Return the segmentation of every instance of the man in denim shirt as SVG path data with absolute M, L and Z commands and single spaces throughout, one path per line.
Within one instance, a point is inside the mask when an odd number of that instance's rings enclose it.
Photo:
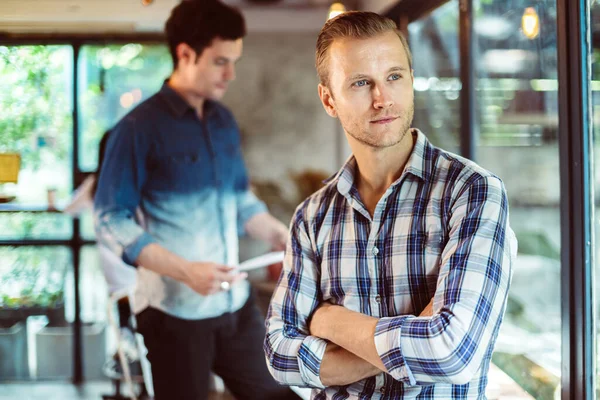
M 97 238 L 133 266 L 139 266 L 136 299 L 139 329 L 144 337 L 153 374 L 156 399 L 207 399 L 210 373 L 214 370 L 238 399 L 280 399 L 295 397 L 289 389 L 279 386 L 269 375 L 262 350 L 263 320 L 250 295 L 250 287 L 244 275 L 229 267 L 238 264 L 238 235 L 245 233 L 267 242 L 275 249 L 284 250 L 288 229 L 267 212 L 265 205 L 252 194 L 241 154 L 239 131 L 231 112 L 218 102 L 235 76 L 234 64 L 241 56 L 245 24 L 240 12 L 219 2 L 184 1 L 175 8 L 166 24 L 166 34 L 175 69 L 159 92 L 138 106 L 118 123 L 109 142 L 95 200 Z M 143 225 L 136 220 L 136 208 L 142 211 Z

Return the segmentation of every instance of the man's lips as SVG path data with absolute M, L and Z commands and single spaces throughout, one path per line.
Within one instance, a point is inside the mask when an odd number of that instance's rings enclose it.
M 392 122 L 398 118 L 399 117 L 382 117 L 384 118 L 379 118 L 371 121 L 371 123 L 378 124 L 387 124 Z

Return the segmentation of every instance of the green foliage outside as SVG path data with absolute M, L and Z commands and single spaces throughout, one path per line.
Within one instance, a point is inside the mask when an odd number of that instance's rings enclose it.
M 0 247 L 0 259 L 2 263 L 0 267 L 0 308 L 30 307 L 37 306 L 48 308 L 56 306 L 63 301 L 63 290 L 66 271 L 70 264 L 69 252 L 64 248 L 41 247 L 43 248 L 24 247 L 16 249 L 8 247 Z
M 72 58 L 72 49 L 67 46 L 0 46 L 0 111 L 0 152 L 17 152 L 21 154 L 22 162 L 21 168 L 34 170 L 65 161 L 70 154 L 72 110 L 71 99 L 69 88 L 71 83 L 68 71 Z
M 124 44 L 126 45 L 83 46 L 78 60 L 79 76 L 73 77 L 73 50 L 71 46 L 0 46 L 0 152 L 18 152 L 21 156 L 21 186 L 25 172 L 29 179 L 27 190 L 34 190 L 40 202 L 45 201 L 44 187 L 49 184 L 43 179 L 45 173 L 58 171 L 60 177 L 59 198 L 66 199 L 70 196 L 71 180 L 73 89 L 74 78 L 79 80 L 79 108 L 80 167 L 84 170 L 96 170 L 98 142 L 105 130 L 113 125 L 138 103 L 158 90 L 171 71 L 172 66 L 167 47 L 159 45 Z M 63 248 L 0 247 L 0 308 L 28 307 L 33 306 L 52 307 L 62 300 L 65 272 L 72 262 Z M 0 239 L 19 240 L 36 238 L 69 239 L 72 235 L 71 217 L 61 214 L 16 212 L 0 214 Z M 121 103 L 121 96 L 134 90 L 139 97 L 131 104 L 124 107 Z
M 124 44 L 126 45 L 83 46 L 80 61 L 81 78 L 80 101 L 79 108 L 80 116 L 81 157 L 80 165 L 83 170 L 94 171 L 97 164 L 97 147 L 100 140 L 105 131 L 113 126 L 142 100 L 150 96 L 160 89 L 164 79 L 168 78 L 172 68 L 172 64 L 167 48 L 162 45 Z M 124 107 L 121 100 L 123 95 L 128 96 L 135 96 L 135 100 L 130 106 Z

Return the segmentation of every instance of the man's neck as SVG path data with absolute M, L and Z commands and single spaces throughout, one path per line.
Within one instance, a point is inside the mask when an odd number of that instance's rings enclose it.
M 169 87 L 179 94 L 196 112 L 200 120 L 203 116 L 203 109 L 205 101 L 205 98 L 196 95 L 191 91 L 187 89 L 182 83 L 179 77 L 175 71 L 169 79 L 168 82 Z
M 409 131 L 399 143 L 391 147 L 380 149 L 376 149 L 357 142 L 350 137 L 350 145 L 357 163 L 357 172 L 355 176 L 356 187 L 361 197 L 361 199 L 372 216 L 376 206 L 379 201 L 385 192 L 402 174 L 413 149 L 416 137 Z

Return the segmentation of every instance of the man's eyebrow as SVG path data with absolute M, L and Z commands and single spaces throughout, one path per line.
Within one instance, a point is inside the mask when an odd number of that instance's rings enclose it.
M 408 70 L 409 69 L 403 66 L 396 66 L 389 69 L 388 72 L 407 72 Z
M 355 74 L 350 76 L 347 80 L 347 81 L 351 81 L 363 79 L 368 79 L 369 77 L 368 75 L 362 74 L 358 73 L 360 74 Z M 407 72 L 408 70 L 409 69 L 403 66 L 393 66 L 395 67 L 391 67 L 388 71 L 388 73 L 395 72 Z
M 222 56 L 217 56 L 215 59 L 215 61 L 223 61 L 227 63 L 233 62 L 231 63 L 236 64 L 241 60 L 241 57 L 236 59 L 233 61 L 232 59 Z
M 368 76 L 363 74 L 353 74 L 355 75 L 351 75 L 348 79 L 347 77 L 347 81 L 352 81 L 361 79 L 365 79 L 369 77 Z

